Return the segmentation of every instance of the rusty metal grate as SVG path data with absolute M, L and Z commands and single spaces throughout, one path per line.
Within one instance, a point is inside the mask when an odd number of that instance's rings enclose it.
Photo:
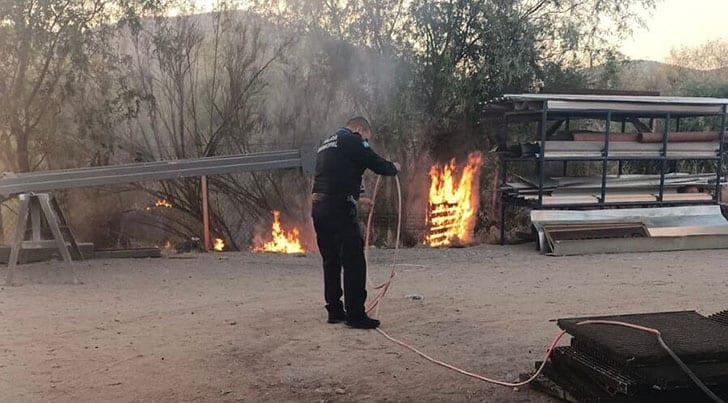
M 551 358 L 556 365 L 561 365 L 584 374 L 597 383 L 612 396 L 620 394 L 625 395 L 632 395 L 638 392 L 640 381 L 639 379 L 615 367 L 605 364 L 578 350 L 572 347 L 560 347 L 555 349 L 552 358 Z
M 558 325 L 572 336 L 571 346 L 555 348 L 544 373 L 553 386 L 557 386 L 562 398 L 582 402 L 615 402 L 634 401 L 665 402 L 702 401 L 705 397 L 685 374 L 659 346 L 653 335 L 626 328 L 604 325 L 577 325 L 584 320 L 606 320 L 626 322 L 659 329 L 666 342 L 690 367 L 693 372 L 719 396 L 728 396 L 728 333 L 725 327 L 728 323 L 728 310 L 706 317 L 692 311 L 667 312 L 580 318 L 558 319 Z
M 555 242 L 565 240 L 606 239 L 609 238 L 625 238 L 646 237 L 650 236 L 644 223 L 592 223 L 590 224 L 547 225 L 543 227 L 545 233 L 550 242 Z
M 650 327 L 660 330 L 665 341 L 687 364 L 707 361 L 721 361 L 728 362 L 728 333 L 723 325 L 701 315 L 694 311 L 682 311 L 678 312 L 669 312 L 566 319 L 558 319 L 558 325 L 577 339 L 606 355 L 621 367 L 632 368 L 674 364 L 668 354 L 660 348 L 653 335 L 621 327 L 601 325 L 580 326 L 576 323 L 589 319 L 620 321 Z
M 712 315 L 708 316 L 708 318 L 723 325 L 724 325 L 728 326 L 728 310 L 724 310 L 724 311 L 719 312 Z

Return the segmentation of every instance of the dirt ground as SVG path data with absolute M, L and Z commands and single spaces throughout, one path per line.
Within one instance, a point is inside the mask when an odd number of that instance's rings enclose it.
M 488 401 L 547 402 L 552 400 L 526 387 L 516 391 L 479 382 L 434 366 L 373 332 L 325 324 L 322 303 L 322 283 L 317 253 L 302 257 L 240 253 L 196 255 L 189 259 L 97 260 L 80 263 L 78 269 L 83 285 L 68 285 L 58 262 L 20 266 L 22 287 L 0 287 L 0 401 Z M 504 247 L 484 245 L 465 249 L 434 250 L 417 248 L 402 251 L 400 273 L 380 313 L 384 329 L 433 355 L 476 372 L 511 381 L 532 367 L 558 329 L 549 319 L 572 316 L 691 309 L 708 314 L 728 307 L 724 292 L 728 286 L 727 251 L 705 251 L 556 258 L 540 256 L 530 245 Z M 373 279 L 384 280 L 391 250 L 372 250 L 370 263 Z M 424 297 L 420 301 L 406 297 L 414 294 Z

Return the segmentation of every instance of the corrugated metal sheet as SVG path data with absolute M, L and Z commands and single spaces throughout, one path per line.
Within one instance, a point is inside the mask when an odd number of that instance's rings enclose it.
M 722 215 L 720 206 L 696 206 L 626 209 L 580 211 L 566 210 L 531 210 L 531 221 L 538 232 L 540 250 L 545 253 L 548 249 L 543 226 L 552 225 L 560 225 L 615 222 L 620 223 L 642 223 L 646 225 L 650 236 L 635 251 L 641 251 L 663 242 L 665 247 L 654 246 L 659 250 L 710 249 L 728 247 L 728 236 L 724 235 L 728 230 L 728 221 Z M 581 249 L 585 252 L 598 253 L 608 253 L 622 247 L 629 249 L 630 243 L 616 238 L 612 245 L 607 245 L 604 240 L 600 241 L 605 250 L 591 249 Z M 574 254 L 579 251 L 570 247 L 568 251 L 563 248 L 562 253 Z M 696 237 L 691 240 L 686 238 Z
M 312 173 L 316 155 L 307 147 L 299 150 L 290 150 L 178 160 L 162 161 L 50 171 L 23 173 L 6 173 L 0 176 L 0 194 L 6 197 L 28 192 L 44 192 L 63 189 L 166 180 L 207 175 L 215 175 L 301 167 L 308 173 Z
M 502 98 L 509 101 L 566 101 L 589 102 L 606 102 L 629 103 L 664 104 L 697 105 L 728 105 L 728 99 L 720 98 L 694 97 L 645 96 L 604 95 L 553 94 L 505 94 Z

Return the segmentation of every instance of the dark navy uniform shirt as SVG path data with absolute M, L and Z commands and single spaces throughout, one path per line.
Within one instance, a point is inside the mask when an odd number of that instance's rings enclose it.
M 313 193 L 320 193 L 348 197 L 358 198 L 362 190 L 362 176 L 365 170 L 369 169 L 380 175 L 389 176 L 395 176 L 398 172 L 394 164 L 381 157 L 372 150 L 368 142 L 359 135 L 346 128 L 341 128 L 334 135 L 324 140 L 318 148 Z

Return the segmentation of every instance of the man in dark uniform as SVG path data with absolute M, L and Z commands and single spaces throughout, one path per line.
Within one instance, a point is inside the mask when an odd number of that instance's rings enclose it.
M 319 249 L 323 259 L 325 297 L 329 323 L 337 323 L 345 320 L 347 325 L 354 328 L 372 329 L 379 326 L 379 321 L 368 317 L 364 305 L 367 297 L 366 286 L 366 264 L 363 247 L 363 241 L 357 214 L 357 205 L 362 189 L 362 175 L 367 168 L 380 175 L 395 176 L 399 171 L 399 164 L 390 162 L 377 155 L 371 148 L 368 141 L 372 136 L 370 124 L 364 117 L 357 117 L 349 120 L 344 128 L 339 129 L 334 135 L 324 140 L 318 149 L 313 192 L 313 203 L 312 214 Z M 342 265 L 343 267 L 345 308 L 341 301 L 342 294 L 341 281 Z

